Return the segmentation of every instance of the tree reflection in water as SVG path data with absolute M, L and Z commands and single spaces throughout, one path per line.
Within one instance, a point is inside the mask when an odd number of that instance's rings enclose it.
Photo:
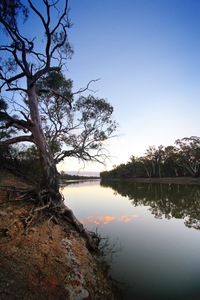
M 164 217 L 168 219 L 175 218 L 179 219 L 183 219 L 186 226 L 190 228 L 200 229 L 200 186 L 196 185 L 172 184 L 138 183 L 133 183 L 125 181 L 101 181 L 100 185 L 103 187 L 108 187 L 113 189 L 116 195 L 119 194 L 124 197 L 127 197 L 131 202 L 133 206 L 149 206 L 149 209 L 155 217 L 160 219 Z

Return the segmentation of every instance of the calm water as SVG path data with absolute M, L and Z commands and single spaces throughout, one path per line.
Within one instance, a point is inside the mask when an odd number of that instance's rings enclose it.
M 163 300 L 174 300 L 178 299 L 185 300 L 200 300 L 200 294 L 200 187 L 196 186 L 177 185 L 145 184 L 138 184 L 122 182 L 118 182 L 102 184 L 98 181 L 67 185 L 62 191 L 66 200 L 66 205 L 70 207 L 87 228 L 94 231 L 98 228 L 98 232 L 103 236 L 109 236 L 111 243 L 117 241 L 119 251 L 113 258 L 111 272 L 112 277 L 116 280 L 124 284 L 123 299 L 128 300 L 152 300 L 156 299 Z

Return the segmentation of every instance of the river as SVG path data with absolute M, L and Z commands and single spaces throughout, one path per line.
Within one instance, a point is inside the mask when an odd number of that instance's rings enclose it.
M 97 181 L 88 181 L 79 183 L 74 182 L 62 188 L 62 192 L 65 198 L 66 205 L 71 208 L 76 216 L 89 230 L 96 231 L 103 237 L 109 237 L 109 242 L 113 248 L 112 252 L 116 252 L 112 257 L 111 268 L 110 272 L 113 279 L 120 283 L 120 288 L 123 292 L 122 299 L 129 300 L 196 300 L 200 298 L 200 187 L 195 185 L 150 184 L 130 183 L 122 181 L 101 183 Z M 112 256 L 108 256 L 109 261 Z

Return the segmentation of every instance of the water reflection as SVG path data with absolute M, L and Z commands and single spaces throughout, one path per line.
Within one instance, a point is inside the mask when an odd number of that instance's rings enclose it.
M 116 218 L 118 217 L 112 216 L 107 216 L 109 215 L 103 216 L 98 216 L 96 217 L 92 216 L 88 216 L 84 219 L 80 221 L 85 225 L 86 224 L 93 224 L 97 225 L 104 224 L 104 225 L 109 223 L 115 220 L 116 221 L 123 222 L 127 223 L 133 220 L 134 219 L 139 217 L 138 215 L 134 214 L 130 215 L 126 214 Z
M 186 226 L 190 228 L 200 229 L 200 186 L 194 185 L 186 185 L 164 184 L 149 184 L 145 183 L 141 184 L 121 181 L 104 181 L 100 183 L 102 187 L 108 187 L 113 189 L 115 195 L 119 194 L 124 197 L 127 197 L 135 207 L 140 206 L 149 206 L 149 209 L 154 216 L 159 219 L 165 218 L 168 219 L 174 218 L 179 219 L 183 219 Z
M 199 231 L 189 227 L 199 228 L 199 186 L 144 184 L 136 184 L 124 182 L 101 183 L 101 187 L 98 182 L 94 183 L 89 183 L 71 184 L 62 190 L 66 200 L 66 204 L 73 210 L 78 219 L 83 221 L 88 229 L 93 231 L 97 230 L 102 237 L 109 237 L 111 244 L 117 240 L 122 247 L 121 251 L 114 256 L 112 263 L 110 272 L 112 277 L 119 282 L 124 282 L 126 287 L 123 291 L 124 296 L 119 299 L 132 300 L 180 300 L 200 299 L 200 287 L 199 283 L 200 271 L 200 246 Z M 183 225 L 183 222 L 189 222 L 190 217 L 192 226 L 187 223 L 187 227 Z

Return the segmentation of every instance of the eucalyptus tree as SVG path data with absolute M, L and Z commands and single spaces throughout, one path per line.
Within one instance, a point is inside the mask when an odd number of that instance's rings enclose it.
M 39 90 L 44 92 L 39 98 L 39 107 L 42 120 L 42 124 L 46 138 L 54 156 L 54 160 L 57 164 L 67 157 L 74 157 L 80 160 L 93 162 L 104 163 L 108 156 L 108 154 L 105 148 L 105 143 L 109 138 L 113 137 L 118 125 L 116 121 L 112 120 L 113 108 L 105 99 L 95 97 L 91 95 L 87 96 L 80 96 L 75 101 L 74 97 L 76 93 L 72 93 L 72 80 L 66 80 L 64 76 L 61 72 L 50 72 L 45 78 L 41 78 L 38 83 Z M 66 99 L 70 98 L 73 99 L 71 107 L 62 99 L 58 98 L 56 93 L 48 92 L 50 87 L 54 87 L 60 94 L 65 95 Z
M 149 147 L 146 151 L 145 156 L 145 160 L 149 161 L 151 164 L 151 173 L 149 172 L 151 175 L 150 177 L 156 177 L 156 167 L 157 163 L 156 158 L 156 147 L 154 146 L 149 146 Z
M 21 112 L 21 118 L 13 118 L 9 115 L 9 122 L 7 122 L 7 127 L 21 128 L 22 134 L 16 136 L 1 142 L 1 144 L 12 144 L 18 142 L 30 142 L 35 144 L 38 151 L 43 176 L 41 186 L 44 189 L 52 190 L 59 195 L 58 188 L 58 180 L 56 166 L 51 152 L 45 139 L 41 119 L 38 103 L 38 95 L 40 92 L 37 88 L 37 81 L 43 76 L 51 71 L 59 71 L 66 62 L 71 56 L 73 51 L 68 41 L 67 35 L 67 31 L 70 27 L 70 23 L 68 19 L 68 1 L 50 1 L 44 0 L 39 2 L 28 0 L 26 1 L 14 0 L 0 1 L 1 10 L 0 15 L 0 22 L 2 33 L 5 37 L 0 46 L 1 56 L 1 68 L 0 72 L 1 87 L 1 91 L 14 92 L 15 102 L 20 103 L 20 96 L 27 96 L 28 109 L 27 113 Z M 23 15 L 25 23 L 29 20 L 32 30 L 27 33 L 26 28 L 21 20 Z M 41 32 L 34 32 L 34 24 L 40 24 Z M 67 100 L 70 105 L 71 99 L 67 99 L 62 95 L 58 93 L 57 97 Z
M 1 109 L 1 119 L 7 128 L 14 128 L 18 133 L 14 136 L 6 136 L 0 140 L 0 146 L 9 145 L 21 142 L 32 143 L 35 145 L 40 161 L 42 176 L 40 191 L 36 195 L 44 207 L 57 207 L 57 210 L 71 220 L 76 227 L 87 236 L 88 240 L 92 246 L 91 239 L 87 232 L 80 223 L 74 216 L 71 210 L 64 206 L 62 201 L 62 197 L 59 191 L 58 173 L 52 149 L 45 136 L 39 98 L 44 94 L 51 94 L 58 103 L 64 102 L 69 108 L 72 106 L 73 95 L 70 94 L 69 89 L 65 86 L 64 91 L 49 85 L 44 88 L 39 85 L 40 80 L 48 74 L 55 72 L 59 73 L 66 65 L 67 61 L 71 58 L 73 51 L 68 39 L 68 30 L 71 25 L 68 16 L 68 0 L 45 0 L 41 1 L 27 0 L 22 1 L 18 0 L 0 0 L 0 27 L 1 33 L 4 37 L 1 42 L 0 47 L 1 54 L 0 65 L 0 86 L 3 100 L 5 101 L 13 93 L 12 98 L 12 102 L 14 109 L 18 103 L 18 117 L 14 116 L 6 110 L 6 108 Z M 23 104 L 25 99 L 27 106 L 25 110 Z M 24 22 L 28 23 L 25 27 Z
M 200 174 L 200 138 L 196 136 L 192 136 L 190 137 L 184 137 L 186 138 L 176 140 L 175 144 L 176 144 L 178 148 L 178 152 L 177 161 L 176 159 L 177 164 L 185 169 L 190 176 L 198 177 Z
M 144 171 L 142 172 L 143 176 L 141 177 L 146 177 L 151 178 L 152 176 L 152 163 L 151 159 L 148 158 L 150 157 L 143 156 L 138 159 L 140 161 L 142 168 Z
M 157 148 L 154 146 L 150 146 L 146 151 L 146 159 L 150 160 L 152 165 L 152 175 L 153 177 L 157 177 L 161 178 L 162 176 L 163 167 L 164 163 L 164 147 L 165 146 L 161 145 Z
M 178 154 L 178 150 L 177 147 L 171 145 L 164 148 L 164 158 L 163 171 L 164 177 L 177 177 L 182 175 L 182 171 L 181 168 L 177 163 Z

